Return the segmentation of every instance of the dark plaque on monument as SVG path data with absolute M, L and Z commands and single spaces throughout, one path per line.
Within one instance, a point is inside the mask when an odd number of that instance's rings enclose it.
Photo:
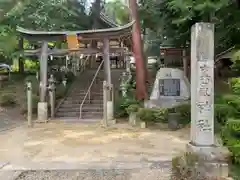
M 159 88 L 160 96 L 180 96 L 180 79 L 160 79 L 159 82 Z

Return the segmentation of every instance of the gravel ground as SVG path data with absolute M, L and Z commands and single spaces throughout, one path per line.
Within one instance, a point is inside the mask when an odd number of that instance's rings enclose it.
M 26 171 L 24 172 L 17 178 L 14 180 L 169 180 L 169 169 L 142 169 L 140 170 L 110 170 L 104 171 L 98 170 L 100 171 L 92 170 L 85 170 L 83 171 L 75 170 L 63 171 L 65 170 L 57 171 L 47 171 L 49 170 L 41 171 Z

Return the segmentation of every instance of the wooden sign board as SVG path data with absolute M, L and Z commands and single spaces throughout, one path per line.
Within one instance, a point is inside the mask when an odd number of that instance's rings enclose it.
M 68 49 L 78 49 L 79 47 L 78 36 L 75 34 L 69 34 L 68 36 L 67 34 L 67 39 Z

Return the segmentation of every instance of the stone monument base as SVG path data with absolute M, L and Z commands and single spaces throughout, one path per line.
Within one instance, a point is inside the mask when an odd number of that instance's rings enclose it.
M 226 178 L 227 178 L 229 174 L 228 169 L 228 162 L 230 153 L 229 152 L 226 148 L 219 146 L 214 145 L 212 146 L 198 146 L 191 143 L 188 143 L 186 149 L 187 147 L 187 152 L 193 153 L 197 155 L 199 155 L 199 157 L 203 159 L 204 164 L 204 168 L 206 169 L 207 176 Z
M 38 105 L 38 118 L 36 122 L 39 123 L 46 123 L 48 120 L 48 103 L 46 102 L 39 102 Z

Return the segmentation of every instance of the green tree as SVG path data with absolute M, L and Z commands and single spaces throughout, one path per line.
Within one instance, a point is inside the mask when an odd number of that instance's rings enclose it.
M 176 46 L 185 45 L 186 41 L 190 41 L 190 34 L 191 26 L 197 22 L 211 22 L 215 24 L 216 30 L 216 44 L 218 47 L 217 49 L 225 48 L 237 42 L 239 38 L 235 36 L 238 33 L 239 25 L 237 18 L 239 15 L 239 11 L 236 5 L 235 1 L 227 0 L 201 0 L 197 1 L 187 0 L 162 0 L 158 1 L 152 0 L 142 0 L 140 4 L 141 19 L 142 19 L 144 28 L 147 27 L 154 31 L 158 34 L 161 34 L 161 38 L 163 37 L 167 37 L 167 41 L 175 45 Z
M 0 0 L 0 23 L 0 51 L 2 59 L 11 59 L 13 52 L 17 50 L 21 50 L 21 44 L 22 40 L 18 37 L 16 31 L 15 33 L 16 26 L 20 26 L 26 28 L 38 30 L 74 30 L 89 29 L 91 23 L 86 19 L 90 18 L 86 12 L 86 0 L 79 1 L 77 0 L 66 0 L 62 1 L 58 0 L 21 0 L 17 1 L 11 0 L 10 1 Z
M 123 4 L 121 0 L 113 0 L 115 1 L 110 1 L 106 3 L 104 7 L 104 11 L 107 15 L 115 20 L 118 24 L 122 25 L 128 23 L 129 19 L 129 11 L 128 7 L 124 4 Z

